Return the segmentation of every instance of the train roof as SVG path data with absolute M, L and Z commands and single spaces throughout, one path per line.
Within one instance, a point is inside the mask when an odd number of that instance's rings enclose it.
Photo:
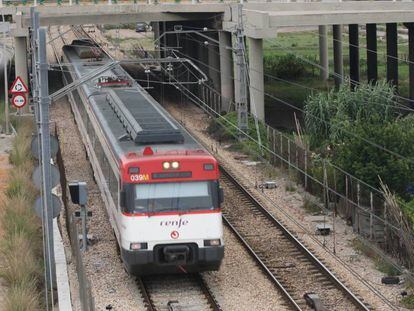
M 164 154 L 174 150 L 178 152 L 182 151 L 203 150 L 208 154 L 203 147 L 198 144 L 179 123 L 174 120 L 165 109 L 120 66 L 117 65 L 96 78 L 80 86 L 88 99 L 89 104 L 100 123 L 101 128 L 118 158 L 131 152 L 142 153 L 146 146 L 150 146 L 156 152 Z M 96 51 L 91 53 L 97 57 L 93 58 L 87 49 L 96 49 L 96 46 L 80 45 L 73 41 L 71 45 L 64 45 L 63 50 L 67 59 L 71 64 L 76 76 L 80 77 L 112 61 L 105 53 L 97 55 Z M 128 81 L 128 85 L 121 85 L 121 87 L 108 87 L 104 82 L 100 88 L 96 81 L 103 80 L 119 81 L 119 76 Z

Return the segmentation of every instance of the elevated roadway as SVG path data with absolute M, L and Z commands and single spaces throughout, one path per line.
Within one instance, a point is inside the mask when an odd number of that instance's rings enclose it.
M 344 24 L 349 26 L 350 56 L 350 79 L 356 83 L 360 81 L 359 48 L 359 25 L 365 25 L 367 40 L 368 81 L 377 81 L 377 38 L 376 23 L 383 23 L 387 25 L 387 63 L 387 80 L 398 86 L 398 52 L 397 33 L 398 23 L 403 23 L 408 30 L 409 44 L 410 98 L 414 101 L 414 51 L 414 17 L 414 2 L 374 1 L 347 1 L 345 2 L 248 2 L 243 4 L 243 25 L 249 48 L 250 102 L 252 112 L 264 120 L 263 39 L 276 37 L 279 27 L 318 26 L 319 30 L 321 78 L 326 80 L 330 75 L 328 58 L 327 27 L 332 26 L 334 53 L 334 64 L 333 73 L 337 87 L 344 81 L 342 46 L 343 41 L 342 32 Z M 211 73 L 210 78 L 227 103 L 238 101 L 239 91 L 238 79 L 231 78 L 237 73 L 233 70 L 232 51 L 232 38 L 238 22 L 238 2 L 228 2 L 210 1 L 201 3 L 192 3 L 188 2 L 148 4 L 138 3 L 92 3 L 54 5 L 50 3 L 46 5 L 37 6 L 36 10 L 40 13 L 40 24 L 44 26 L 95 24 L 117 24 L 141 21 L 154 22 L 158 25 L 155 30 L 158 35 L 166 31 L 174 31 L 174 26 L 186 23 L 190 27 L 196 25 L 201 29 L 206 25 L 219 31 L 217 38 L 220 42 L 220 47 L 216 49 L 210 45 L 207 49 L 200 48 L 189 51 L 192 56 L 205 62 L 207 67 L 213 67 L 220 70 L 220 75 Z M 20 51 L 20 47 L 26 47 L 27 28 L 30 24 L 30 6 L 0 7 L 0 14 L 11 16 L 15 24 L 12 34 L 20 43 L 16 44 L 16 57 L 22 60 L 25 56 L 27 51 Z M 15 70 L 17 75 L 28 76 L 25 72 Z

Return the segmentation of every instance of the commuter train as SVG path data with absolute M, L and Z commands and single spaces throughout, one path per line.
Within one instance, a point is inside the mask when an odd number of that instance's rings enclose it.
M 223 192 L 219 184 L 219 170 L 217 161 L 138 84 L 128 74 L 120 65 L 109 65 L 114 62 L 108 55 L 88 39 L 78 39 L 63 47 L 64 82 L 68 84 L 88 75 L 93 76 L 97 69 L 108 65 L 108 70 L 83 84 L 70 94 L 72 109 L 105 203 L 109 219 L 118 243 L 121 258 L 128 273 L 138 275 L 205 271 L 218 269 L 224 256 L 223 229 L 220 205 L 223 201 Z

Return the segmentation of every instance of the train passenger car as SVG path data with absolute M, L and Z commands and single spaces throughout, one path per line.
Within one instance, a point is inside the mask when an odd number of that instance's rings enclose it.
M 219 185 L 219 169 L 215 158 L 198 143 L 138 84 L 118 64 L 82 85 L 70 95 L 72 108 L 106 206 L 107 212 L 119 246 L 121 258 L 127 271 L 131 274 L 137 275 L 167 273 L 194 272 L 219 269 L 224 253 L 222 218 L 220 206 L 223 200 L 223 192 Z M 64 72 L 64 79 L 67 84 L 89 74 L 101 66 L 108 66 L 112 61 L 108 55 L 87 40 L 74 40 L 71 45 L 63 46 L 63 58 L 65 64 L 69 64 Z

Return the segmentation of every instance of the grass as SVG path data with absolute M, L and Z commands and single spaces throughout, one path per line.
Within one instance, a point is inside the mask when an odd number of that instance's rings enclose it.
M 307 59 L 315 63 L 319 63 L 319 36 L 317 31 L 304 31 L 293 33 L 280 33 L 276 39 L 267 40 L 264 44 L 264 56 L 285 56 L 288 52 Z M 282 81 L 278 81 L 274 79 L 268 78 L 265 85 L 265 91 L 289 103 L 298 107 L 303 107 L 303 102 L 310 93 L 311 90 L 298 86 L 295 86 Z M 315 66 L 304 63 L 308 69 L 307 76 L 296 79 L 292 82 L 321 91 L 326 91 L 333 86 L 333 80 L 331 79 L 326 82 L 319 80 L 319 69 Z M 399 92 L 401 96 L 408 97 L 409 88 L 408 85 L 408 62 L 400 61 L 398 66 L 399 74 Z M 386 44 L 385 40 L 378 40 L 377 48 L 378 56 L 378 79 L 382 79 L 386 78 Z M 344 32 L 343 41 L 344 74 L 349 75 L 349 50 L 347 47 L 348 37 Z M 360 71 L 361 82 L 366 80 L 366 49 L 360 48 Z M 329 68 L 333 73 L 333 44 L 332 35 L 328 34 L 328 56 L 330 61 Z M 403 44 L 407 41 L 399 38 L 399 58 L 405 58 L 408 53 L 408 46 Z M 266 102 L 267 106 L 282 105 L 269 97 L 267 97 Z M 361 46 L 365 46 L 365 37 L 360 35 L 360 42 Z M 281 106 L 286 109 L 291 109 L 286 106 Z M 265 73 L 272 75 L 272 72 Z
M 8 287 L 5 310 L 15 311 L 38 310 L 44 309 L 41 302 L 42 273 L 42 238 L 40 221 L 35 215 L 32 207 L 36 193 L 35 189 L 28 179 L 33 169 L 33 164 L 30 154 L 30 144 L 33 125 L 31 121 L 18 120 L 17 133 L 13 143 L 13 148 L 9 158 L 14 167 L 10 174 L 9 183 L 5 193 L 6 197 L 4 201 L 0 203 L 0 223 L 1 227 L 0 260 L 0 277 L 3 278 Z
M 18 123 L 17 128 L 18 132 L 13 142 L 13 148 L 9 155 L 9 159 L 10 163 L 17 167 L 21 166 L 30 162 L 31 156 L 30 152 L 31 136 L 33 125 L 30 120 L 23 120 Z
M 302 208 L 309 213 L 314 214 L 320 213 L 321 209 L 321 208 L 319 205 L 311 195 L 307 193 L 304 193 L 303 200 L 303 204 Z
M 37 262 L 35 252 L 31 246 L 31 242 L 26 235 L 18 232 L 16 232 L 8 237 L 1 246 L 1 253 L 3 265 L 0 271 L 0 275 L 6 282 L 10 286 L 26 284 L 40 278 L 39 272 L 41 271 L 38 260 Z
M 11 177 L 8 185 L 6 189 L 6 196 L 10 199 L 18 197 L 25 198 L 29 200 L 33 201 L 36 191 L 32 183 L 28 182 L 27 179 L 28 172 L 32 171 L 31 166 L 32 164 L 29 162 L 22 162 L 22 164 L 16 167 L 11 173 Z
M 414 294 L 410 294 L 402 298 L 400 302 L 402 306 L 408 309 L 414 309 Z
M 285 185 L 285 190 L 289 192 L 295 192 L 297 189 L 296 185 L 292 182 L 293 181 L 288 180 Z
M 376 269 L 381 272 L 388 276 L 396 276 L 401 274 L 399 270 L 395 268 L 392 264 L 387 261 L 379 256 L 374 250 L 359 239 L 358 238 L 354 238 L 351 243 L 353 248 L 357 251 L 372 259 L 373 259 Z
M 39 308 L 40 302 L 40 294 L 37 293 L 36 282 L 28 282 L 23 284 L 13 286 L 9 289 L 8 294 L 5 300 L 5 311 L 21 311 L 38 310 L 42 310 Z

